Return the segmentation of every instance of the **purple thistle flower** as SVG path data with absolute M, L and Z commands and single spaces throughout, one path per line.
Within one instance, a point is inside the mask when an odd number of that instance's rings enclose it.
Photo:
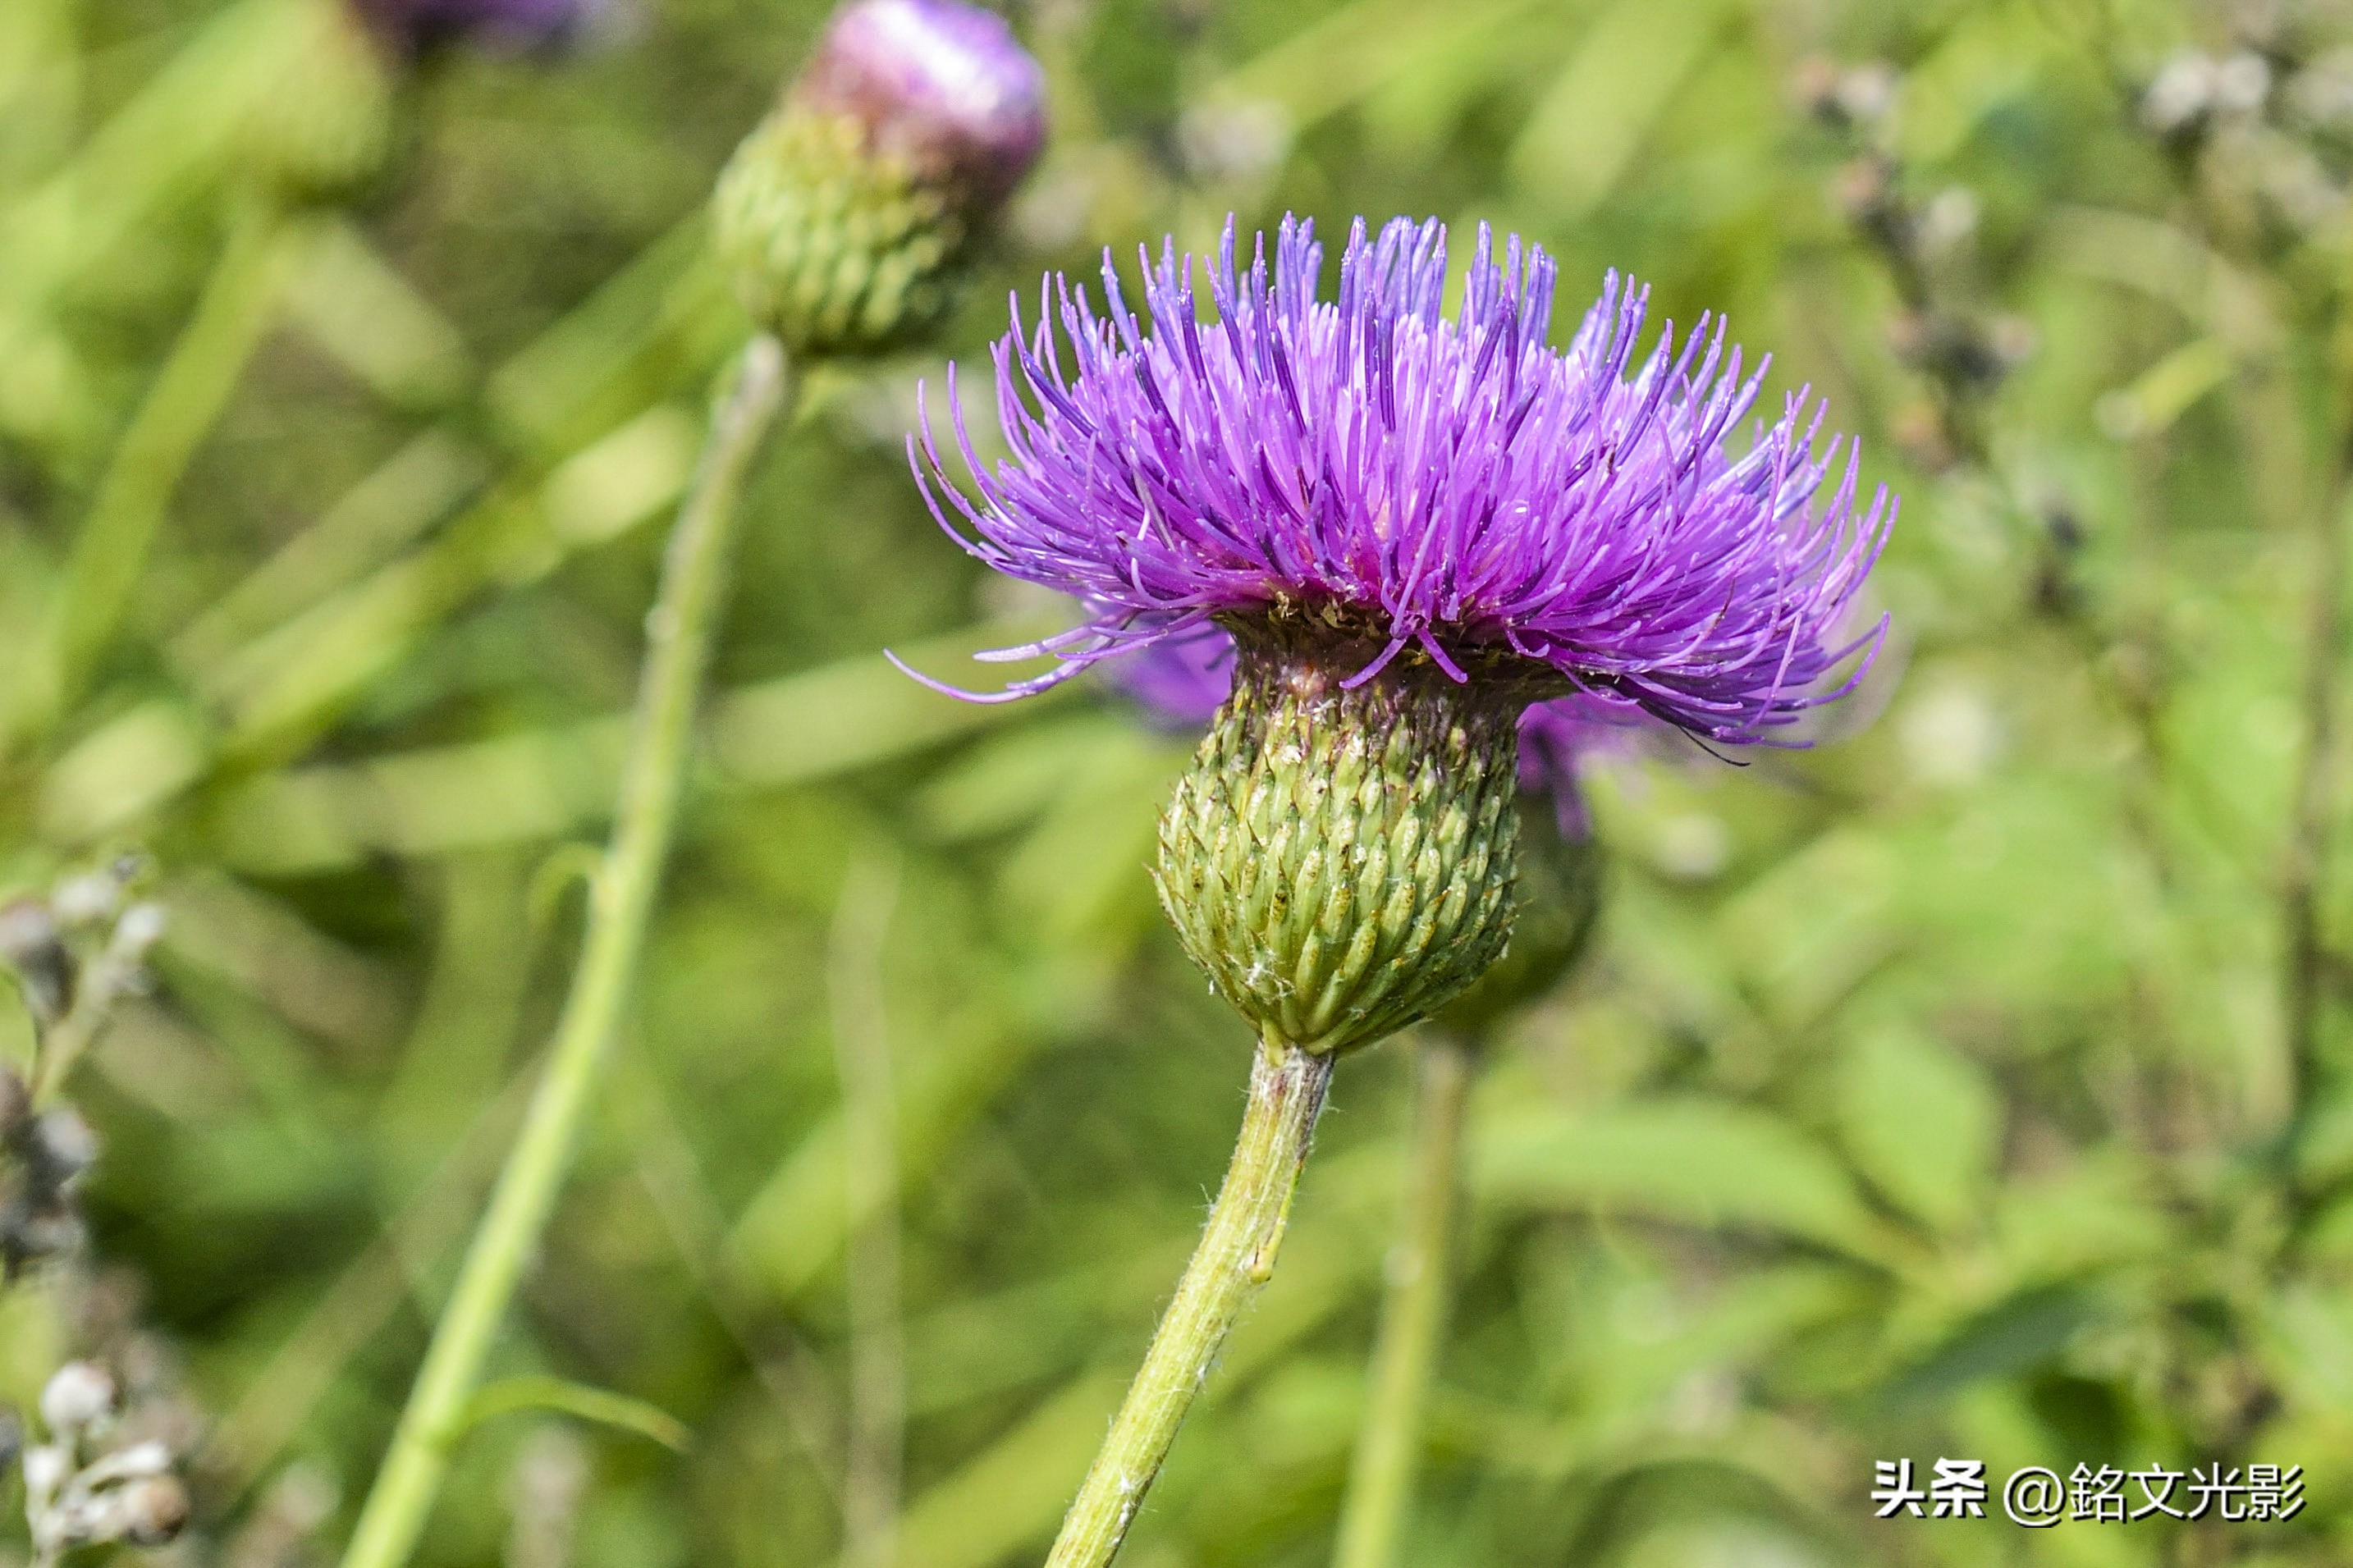
M 1012 458 L 985 470 L 953 413 L 976 501 L 949 482 L 929 422 L 910 452 L 934 512 L 974 556 L 1006 574 L 1078 595 L 1095 612 L 1074 631 L 989 658 L 1057 656 L 1060 667 L 991 699 L 1037 692 L 1103 658 L 1191 635 L 1208 624 L 1291 619 L 1375 650 L 1345 684 L 1361 685 L 1401 656 L 1430 662 L 1459 683 L 1479 671 L 1583 694 L 1603 710 L 1648 715 L 1718 742 L 1757 742 L 1854 685 L 1885 626 L 1842 639 L 1840 628 L 1896 512 L 1883 489 L 1858 513 L 1856 453 L 1832 440 L 1817 455 L 1822 414 L 1801 391 L 1738 457 L 1724 443 L 1758 398 L 1765 364 L 1743 377 L 1741 353 L 1707 318 L 1677 348 L 1671 325 L 1646 358 L 1634 357 L 1649 295 L 1613 274 L 1565 352 L 1546 345 L 1555 267 L 1542 250 L 1507 238 L 1500 260 L 1482 224 L 1457 317 L 1444 318 L 1445 230 L 1434 221 L 1352 228 L 1334 301 L 1317 300 L 1322 254 L 1309 223 L 1285 218 L 1270 268 L 1262 235 L 1247 274 L 1237 270 L 1232 225 L 1208 279 L 1218 321 L 1198 323 L 1193 264 L 1167 245 L 1145 280 L 1148 328 L 1127 307 L 1107 256 L 1104 310 L 1057 276 L 1042 298 L 1062 327 L 1015 328 L 995 349 L 998 412 Z M 972 527 L 965 536 L 939 507 L 942 493 Z
M 355 8 L 368 25 L 394 47 L 408 54 L 424 53 L 459 42 L 495 49 L 527 50 L 554 47 L 572 40 L 600 7 L 596 0 L 353 0 Z
M 950 189 L 963 206 L 986 210 L 1005 199 L 1043 149 L 1047 127 L 1043 71 L 997 15 L 956 0 L 858 0 L 837 13 L 793 89 L 793 105 L 808 112 L 843 115 L 864 128 L 870 153 L 906 158 L 928 182 Z

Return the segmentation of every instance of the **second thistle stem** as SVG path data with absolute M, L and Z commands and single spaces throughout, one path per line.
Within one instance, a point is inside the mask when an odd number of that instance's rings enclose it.
M 783 348 L 765 335 L 748 344 L 721 405 L 673 532 L 647 632 L 648 646 L 611 844 L 593 881 L 583 951 L 546 1068 L 436 1330 L 414 1389 L 343 1560 L 343 1568 L 401 1568 L 412 1552 L 445 1475 L 483 1361 L 528 1261 L 536 1249 L 570 1164 L 571 1153 L 631 986 L 654 897 L 671 840 L 698 700 L 720 616 L 736 530 L 739 494 L 753 458 L 786 400 L 787 375 Z
M 1342 1513 L 1335 1568 L 1388 1568 L 1397 1561 L 1423 1441 L 1424 1418 L 1448 1307 L 1455 1226 L 1461 1207 L 1461 1165 L 1467 1091 L 1475 1060 L 1472 1047 L 1433 1031 L 1426 1034 L 1417 1051 L 1416 1086 L 1399 1228 L 1387 1261 L 1387 1286 L 1377 1331 L 1369 1392 Z
M 1270 1038 L 1261 1043 L 1255 1056 L 1246 1113 L 1231 1162 L 1199 1241 L 1146 1355 L 1053 1545 L 1046 1568 L 1101 1568 L 1113 1560 L 1229 1330 L 1257 1289 L 1271 1277 L 1300 1173 L 1328 1086 L 1334 1058 Z

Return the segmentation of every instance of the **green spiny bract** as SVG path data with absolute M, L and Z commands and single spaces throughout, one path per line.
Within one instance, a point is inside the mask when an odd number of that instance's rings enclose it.
M 1351 691 L 1342 683 L 1378 655 L 1378 647 L 1297 637 L 1262 625 L 1239 629 L 1236 682 L 1161 819 L 1157 881 L 1162 901 L 1187 950 L 1215 986 L 1262 1035 L 1323 1053 L 1368 1045 L 1430 1014 L 1472 985 L 1504 951 L 1513 922 L 1517 836 L 1515 703 L 1506 685 L 1461 684 L 1409 653 Z
M 786 107 L 754 131 L 730 163 L 716 189 L 715 247 L 753 318 L 798 352 L 828 353 L 874 353 L 917 340 L 934 330 L 953 304 L 967 248 L 967 225 L 943 190 L 923 180 L 911 159 L 870 151 L 864 129 L 850 116 Z
M 1516 914 L 1508 948 L 1482 978 L 1435 1016 L 1441 1026 L 1466 1035 L 1482 1032 L 1503 1016 L 1542 998 L 1567 977 L 1587 948 L 1599 911 L 1606 866 L 1605 851 L 1588 831 L 1564 832 L 1556 802 L 1549 796 L 1523 794 L 1515 889 Z

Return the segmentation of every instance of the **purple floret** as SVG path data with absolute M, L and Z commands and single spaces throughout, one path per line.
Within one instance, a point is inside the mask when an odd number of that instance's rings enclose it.
M 1062 327 L 1015 328 L 995 349 L 998 411 L 1012 457 L 985 469 L 954 414 L 976 500 L 948 481 L 929 423 L 911 450 L 933 509 L 972 554 L 1005 574 L 1074 595 L 1094 608 L 1087 624 L 1046 642 L 989 657 L 1057 656 L 1058 668 L 994 696 L 1039 691 L 1105 658 L 1277 611 L 1319 614 L 1380 645 L 1354 682 L 1410 650 L 1460 679 L 1499 664 L 1555 678 L 1608 715 L 1650 716 L 1720 742 L 1757 742 L 1853 685 L 1885 626 L 1845 636 L 1847 615 L 1896 511 L 1884 489 L 1858 512 L 1856 454 L 1834 438 L 1817 455 L 1821 413 L 1801 391 L 1736 457 L 1724 444 L 1760 395 L 1763 364 L 1744 378 L 1741 355 L 1707 320 L 1677 348 L 1671 324 L 1646 358 L 1634 357 L 1649 295 L 1612 274 L 1566 352 L 1546 344 L 1555 267 L 1540 249 L 1507 238 L 1500 260 L 1482 225 L 1457 317 L 1441 316 L 1446 234 L 1436 221 L 1352 228 L 1333 302 L 1316 299 L 1323 254 L 1309 223 L 1285 218 L 1270 268 L 1262 235 L 1247 274 L 1238 273 L 1232 226 L 1208 279 L 1218 320 L 1197 323 L 1193 266 L 1168 244 L 1145 280 L 1148 326 L 1129 310 L 1107 256 L 1103 310 L 1061 277 L 1050 278 L 1043 300 Z M 943 494 L 973 531 L 957 531 L 940 507 Z

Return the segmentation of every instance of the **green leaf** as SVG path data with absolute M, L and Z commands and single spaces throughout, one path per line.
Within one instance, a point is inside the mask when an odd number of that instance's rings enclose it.
M 1727 1102 L 1694 1098 L 1605 1107 L 1581 1113 L 1549 1110 L 1519 1113 L 1482 1126 L 1473 1156 L 1475 1178 L 1488 1199 L 1532 1207 L 1581 1207 L 1633 1213 L 1706 1226 L 1755 1226 L 1823 1244 L 1873 1260 L 1888 1251 L 1883 1227 L 1863 1203 L 1840 1163 L 1807 1134 L 1771 1112 Z
M 675 1451 L 684 1452 L 691 1446 L 691 1434 L 682 1423 L 649 1403 L 606 1390 L 596 1389 L 548 1375 L 527 1375 L 501 1380 L 479 1389 L 468 1403 L 459 1427 L 462 1434 L 498 1417 L 523 1410 L 553 1411 L 641 1436 Z
M 1908 1026 L 1896 1025 L 1865 1033 L 1846 1053 L 1837 1079 L 1837 1105 L 1842 1139 L 1860 1170 L 1885 1196 L 1935 1228 L 1955 1230 L 1981 1212 L 1996 1157 L 2002 1111 L 1996 1092 L 1977 1065 L 1942 1043 Z

